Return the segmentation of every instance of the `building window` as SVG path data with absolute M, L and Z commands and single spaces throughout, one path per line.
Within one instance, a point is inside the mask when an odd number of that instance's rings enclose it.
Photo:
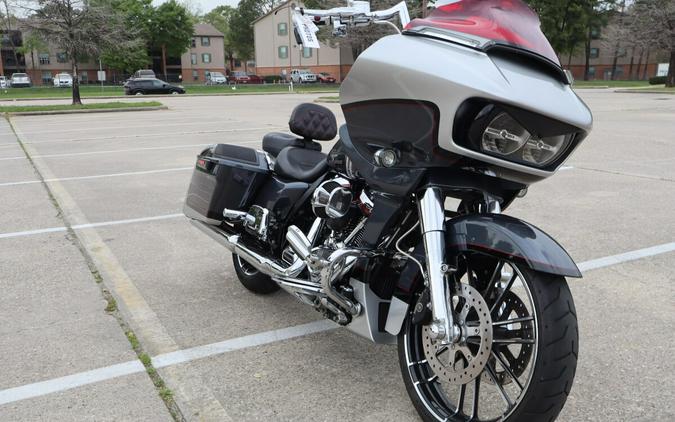
M 284 36 L 288 35 L 288 28 L 287 23 L 283 22 L 278 24 L 278 35 L 280 36 Z
M 209 53 L 203 53 L 202 56 L 202 62 L 205 63 L 211 63 L 211 54 Z
M 208 37 L 201 37 L 201 46 L 205 46 L 206 47 L 210 46 L 210 38 Z
M 234 67 L 237 68 L 241 67 L 242 65 L 241 60 L 237 59 L 235 59 L 234 63 Z
M 590 51 L 590 58 L 598 58 L 599 56 L 599 49 L 597 48 L 591 48 Z
M 190 58 L 191 56 L 191 63 L 192 65 L 196 65 L 197 63 L 197 54 L 195 53 L 191 53 Z
M 311 58 L 312 56 L 312 49 L 307 47 L 303 47 L 302 53 L 302 57 L 305 58 Z
M 192 73 L 192 77 L 194 81 L 197 81 L 199 77 L 198 71 L 197 70 L 193 70 Z
M 39 53 L 38 57 L 39 59 L 39 63 L 42 65 L 46 65 L 50 64 L 50 58 L 49 53 Z
M 52 75 L 50 71 L 43 71 L 42 74 L 42 83 L 45 84 L 50 84 L 52 81 Z
M 590 78 L 594 78 L 595 76 L 596 70 L 594 66 L 589 66 L 588 71 L 588 77 Z
M 84 72 L 79 75 L 79 77 L 80 83 L 85 84 L 88 82 L 88 74 L 85 72 Z
M 191 47 L 194 48 L 196 47 L 196 40 L 197 39 L 193 38 L 191 40 Z
M 288 57 L 288 47 L 286 46 L 282 46 L 278 47 L 278 57 L 281 59 L 287 59 Z
M 60 53 L 56 53 L 57 62 L 60 63 L 66 63 L 67 61 L 67 56 L 65 52 L 58 52 Z
M 600 29 L 598 28 L 592 28 L 591 31 L 591 39 L 599 39 L 600 37 Z

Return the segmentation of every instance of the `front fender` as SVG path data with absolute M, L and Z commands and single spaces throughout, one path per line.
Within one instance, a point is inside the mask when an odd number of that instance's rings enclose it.
M 465 215 L 446 221 L 447 252 L 458 253 L 470 251 L 483 253 L 517 263 L 523 264 L 536 271 L 563 276 L 578 277 L 583 276 L 575 263 L 566 251 L 556 241 L 543 231 L 532 225 L 523 221 L 506 215 L 496 214 L 482 214 L 478 215 Z

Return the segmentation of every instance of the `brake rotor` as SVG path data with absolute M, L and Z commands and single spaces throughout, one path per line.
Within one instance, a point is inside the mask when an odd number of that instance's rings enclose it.
M 533 344 L 523 344 L 516 346 L 501 345 L 495 352 L 500 354 L 508 364 L 513 374 L 517 377 L 521 376 L 525 371 L 531 359 L 534 349 Z M 501 321 L 509 319 L 522 318 L 530 316 L 530 312 L 518 295 L 508 290 L 504 296 L 496 321 Z M 500 363 L 496 366 L 496 360 L 493 356 L 490 361 L 494 370 L 497 381 L 502 385 L 510 384 L 513 381 L 511 377 L 502 367 Z M 532 321 L 517 323 L 521 326 L 516 331 L 518 337 L 525 338 L 533 338 L 534 327 Z M 492 378 L 484 372 L 482 381 L 494 384 Z
M 489 307 L 477 289 L 462 282 L 455 300 L 448 304 L 449 309 L 454 309 L 454 321 L 461 329 L 461 337 L 458 342 L 444 345 L 433 339 L 428 325 L 422 329 L 423 347 L 427 361 L 434 373 L 442 380 L 452 384 L 466 384 L 478 377 L 489 360 L 492 343 L 493 330 Z

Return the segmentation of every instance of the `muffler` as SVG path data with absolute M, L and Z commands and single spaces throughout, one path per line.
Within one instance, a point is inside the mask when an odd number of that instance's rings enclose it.
M 284 267 L 272 260 L 244 246 L 240 241 L 240 235 L 228 233 L 220 227 L 207 224 L 199 220 L 191 219 L 191 223 L 211 238 L 232 252 L 239 256 L 259 271 L 273 278 L 288 278 L 292 279 L 298 276 L 306 266 L 305 262 L 300 259 L 296 259 L 289 267 Z

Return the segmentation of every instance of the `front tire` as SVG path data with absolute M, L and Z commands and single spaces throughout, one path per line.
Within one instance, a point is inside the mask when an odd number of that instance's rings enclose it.
M 259 271 L 237 255 L 233 254 L 232 256 L 234 269 L 237 276 L 242 285 L 248 290 L 256 294 L 264 295 L 273 293 L 280 289 L 279 285 L 268 276 Z
M 422 324 L 412 324 L 412 312 L 407 318 L 398 340 L 399 362 L 406 389 L 415 407 L 424 421 L 497 421 L 522 422 L 553 421 L 560 412 L 570 392 L 575 373 L 578 354 L 578 329 L 575 308 L 570 291 L 564 278 L 534 271 L 494 260 L 490 271 L 473 270 L 467 263 L 461 283 L 470 284 L 482 293 L 491 292 L 484 299 L 491 310 L 493 333 L 491 356 L 480 375 L 464 384 L 447 383 L 433 372 L 422 343 L 427 341 Z M 507 266 L 513 269 L 514 278 L 518 275 L 519 283 L 505 283 L 501 277 L 493 278 Z M 531 301 L 529 305 L 513 291 L 521 287 Z M 453 367 L 462 361 L 462 355 L 453 351 L 451 360 L 457 359 Z M 488 284 L 481 283 L 480 273 L 488 274 Z M 524 322 L 504 323 L 517 319 Z M 521 339 L 523 344 L 513 343 Z M 499 295 L 502 289 L 506 293 Z

